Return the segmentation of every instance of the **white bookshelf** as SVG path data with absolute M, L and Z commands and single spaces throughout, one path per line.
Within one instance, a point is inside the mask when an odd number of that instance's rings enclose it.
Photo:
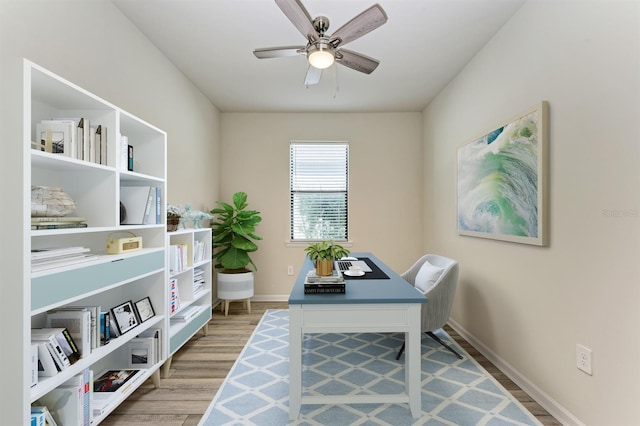
M 24 129 L 23 142 L 25 163 L 23 181 L 25 206 L 30 195 L 30 185 L 60 187 L 72 197 L 77 207 L 73 215 L 86 218 L 88 227 L 74 229 L 28 230 L 23 256 L 27 281 L 30 285 L 26 292 L 24 314 L 31 328 L 45 327 L 47 311 L 70 306 L 100 306 L 106 311 L 126 301 L 134 302 L 149 296 L 156 315 L 101 347 L 96 348 L 77 362 L 52 377 L 40 377 L 35 387 L 26 382 L 21 387 L 28 390 L 27 403 L 22 405 L 24 425 L 29 421 L 29 405 L 88 367 L 97 374 L 106 369 L 127 368 L 127 342 L 149 328 L 161 329 L 163 346 L 157 363 L 148 368 L 102 415 L 94 417 L 92 424 L 98 424 L 149 377 L 159 386 L 160 368 L 169 354 L 166 280 L 167 276 L 166 261 L 166 133 L 45 69 L 24 59 L 23 63 Z M 100 164 L 31 149 L 31 141 L 35 138 L 36 124 L 43 120 L 59 117 L 83 117 L 107 129 L 107 164 Z M 120 225 L 120 187 L 133 185 L 159 187 L 162 195 L 160 222 L 146 225 Z M 89 262 L 30 273 L 30 250 L 42 248 L 83 246 L 99 256 Z M 142 237 L 143 249 L 115 255 L 106 254 L 107 239 L 123 230 Z M 133 172 L 121 164 L 119 134 L 128 135 L 128 143 L 134 147 L 134 158 L 138 159 Z M 30 339 L 26 338 L 23 345 L 25 351 Z M 30 218 L 25 216 L 24 225 L 28 226 Z
M 169 301 L 169 308 L 167 312 L 169 319 L 169 349 L 168 357 L 163 367 L 163 377 L 167 377 L 171 364 L 172 356 L 192 337 L 201 329 L 206 337 L 208 333 L 208 323 L 212 317 L 212 258 L 211 247 L 212 235 L 211 228 L 183 229 L 168 233 L 167 262 L 169 273 L 169 280 L 176 280 L 178 289 L 179 304 L 175 312 L 171 312 L 171 288 L 167 285 L 167 297 Z M 186 312 L 191 312 L 187 320 L 177 319 Z M 177 259 L 182 256 L 183 261 Z

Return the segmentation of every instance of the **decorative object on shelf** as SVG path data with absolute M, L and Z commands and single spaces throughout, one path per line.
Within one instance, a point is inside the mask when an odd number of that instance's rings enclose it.
M 128 231 L 117 231 L 109 234 L 107 244 L 107 248 L 106 250 L 107 254 L 120 254 L 138 250 L 142 249 L 142 237 L 137 235 L 132 232 Z M 118 238 L 114 237 L 115 234 L 128 234 L 128 237 Z
M 173 232 L 177 230 L 180 222 L 181 216 L 181 210 L 178 206 L 168 205 L 167 208 L 167 232 Z
M 335 260 L 349 255 L 350 251 L 342 246 L 330 240 L 326 240 L 309 244 L 305 249 L 308 256 L 314 263 L 316 267 L 316 274 L 319 276 L 329 276 L 333 274 L 333 265 Z
M 70 215 L 76 210 L 76 205 L 73 199 L 60 187 L 35 186 L 31 186 L 31 216 L 46 217 L 58 217 Z
M 213 256 L 216 262 L 214 267 L 220 270 L 217 274 L 218 282 L 218 297 L 224 301 L 225 316 L 228 312 L 228 301 L 244 299 L 247 301 L 247 309 L 250 313 L 249 298 L 253 296 L 254 288 L 254 272 L 247 267 L 251 264 L 256 271 L 256 266 L 248 254 L 257 251 L 258 247 L 253 240 L 262 240 L 262 237 L 255 234 L 255 229 L 262 219 L 259 211 L 247 209 L 247 194 L 243 192 L 237 192 L 232 197 L 233 205 L 220 201 L 215 202 L 220 206 L 209 211 L 216 217 L 211 226 L 213 234 L 212 239 Z
M 126 212 L 126 208 L 122 202 L 120 202 L 120 222 L 118 223 L 123 224 L 126 220 L 127 215 Z
M 136 302 L 135 301 L 135 306 L 138 318 L 141 323 L 155 316 L 155 312 L 152 305 L 151 301 L 149 297 L 146 297 Z
M 170 205 L 167 207 L 168 217 L 169 219 L 170 214 L 179 218 L 179 226 L 172 230 L 179 228 L 186 229 L 186 224 L 191 222 L 194 229 L 201 229 L 202 227 L 201 221 L 207 220 L 211 220 L 215 217 L 208 213 L 198 210 L 192 209 L 190 204 L 185 204 L 184 207 L 176 205 Z
M 134 328 L 139 324 L 138 318 L 136 316 L 134 309 L 133 303 L 131 301 L 127 301 L 111 309 L 116 326 L 117 326 L 119 335 L 121 335 Z

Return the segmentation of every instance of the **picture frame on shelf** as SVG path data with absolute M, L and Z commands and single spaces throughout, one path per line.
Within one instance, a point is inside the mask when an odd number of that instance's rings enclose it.
M 139 325 L 139 321 L 137 316 L 135 310 L 133 303 L 129 300 L 111 309 L 112 314 L 116 325 L 117 326 L 119 335 L 123 334 Z
M 144 322 L 155 316 L 155 312 L 153 306 L 149 297 L 146 297 L 136 302 L 135 303 L 135 307 L 140 323 Z
M 156 347 L 155 339 L 151 337 L 145 338 L 134 338 L 128 344 L 128 362 L 129 368 L 136 369 L 144 369 L 152 367 L 157 362 Z

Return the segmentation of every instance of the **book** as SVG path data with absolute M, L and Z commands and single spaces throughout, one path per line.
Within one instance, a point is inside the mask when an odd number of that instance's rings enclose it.
M 88 227 L 87 223 L 66 222 L 47 222 L 49 223 L 37 224 L 31 224 L 31 230 L 38 230 L 59 229 L 82 228 Z
M 99 147 L 99 164 L 104 165 L 108 165 L 107 156 L 108 149 L 107 136 L 107 130 L 106 126 L 98 125 L 96 129 L 96 143 Z
M 78 389 L 79 393 L 78 397 L 81 404 L 81 406 L 77 408 L 82 412 L 77 414 L 82 415 L 82 420 L 81 425 L 89 426 L 93 417 L 93 413 L 91 409 L 91 402 L 93 379 L 92 381 L 93 374 L 89 367 L 83 369 L 81 373 L 71 378 L 64 383 L 63 386 L 75 389 Z
M 116 338 L 120 336 L 120 335 L 115 319 L 115 317 L 109 313 L 109 339 Z
M 86 161 L 90 161 L 91 155 L 91 129 L 90 120 L 83 117 L 80 121 L 78 125 L 78 139 L 82 146 L 82 155 L 77 158 Z
M 130 171 L 134 171 L 134 161 L 133 146 L 131 145 L 127 145 L 127 170 Z
M 45 342 L 36 342 L 38 349 L 38 377 L 51 377 L 56 375 L 59 371 L 48 347 Z
M 38 362 L 39 354 L 38 356 L 38 351 L 39 343 L 31 343 L 30 361 L 31 371 L 31 387 L 32 387 L 38 384 L 39 371 Z
M 93 387 L 94 395 L 97 393 L 122 393 L 126 391 L 131 383 L 135 381 L 134 379 L 142 375 L 141 369 L 114 369 L 101 372 L 93 382 Z
M 38 272 L 44 270 L 61 267 L 74 265 L 87 262 L 92 261 L 99 259 L 99 256 L 94 254 L 84 254 L 86 255 L 74 256 L 67 258 L 58 259 L 47 261 L 32 263 L 31 272 Z
M 120 134 L 119 139 L 119 151 L 120 157 L 118 162 L 120 170 L 128 170 L 128 137 Z
M 41 328 L 39 329 L 31 329 L 31 339 L 33 343 L 34 341 L 41 342 L 45 342 L 50 353 L 56 364 L 57 368 L 61 371 L 69 367 L 71 363 L 60 345 L 60 341 L 56 335 L 60 332 L 55 331 L 51 331 L 52 329 Z
M 86 222 L 86 218 L 83 217 L 71 216 L 51 217 L 53 216 L 45 217 L 35 217 L 31 216 L 31 223 L 34 224 L 47 223 L 51 222 L 58 223 L 77 223 Z
M 144 214 L 143 221 L 144 224 L 155 224 L 156 216 L 155 211 L 156 205 L 155 198 L 156 196 L 155 187 L 150 187 L 149 192 L 147 203 Z
M 151 186 L 122 186 L 120 189 L 120 200 L 126 210 L 126 216 L 122 224 L 145 224 L 145 213 L 147 210 L 147 206 L 150 200 Z
M 65 384 L 55 388 L 37 400 L 37 405 L 42 405 L 47 407 L 51 413 L 54 420 L 60 425 L 90 425 L 84 422 L 84 385 L 79 384 L 73 385 L 68 385 L 65 381 Z
M 91 313 L 87 310 L 80 308 L 74 309 L 57 310 L 47 313 L 46 320 L 46 326 L 56 328 L 62 327 L 67 329 L 78 347 L 81 358 L 87 357 L 91 352 L 91 335 L 92 331 L 91 318 Z
M 171 278 L 169 281 L 169 313 L 172 314 L 176 313 L 180 307 L 180 302 L 178 282 L 176 278 Z
M 326 284 L 333 283 L 344 283 L 345 281 L 343 275 L 338 271 L 334 270 L 332 275 L 326 276 L 317 276 L 315 269 L 311 269 L 305 277 L 305 284 L 318 284 L 322 283 Z
M 68 330 L 63 327 L 49 327 L 45 328 L 32 330 L 32 335 L 40 333 L 44 334 L 49 333 L 53 334 L 64 354 L 69 361 L 70 366 L 75 363 L 80 359 L 80 352 L 73 338 Z
M 48 247 L 50 248 L 31 249 L 31 260 L 37 259 L 48 258 L 60 256 L 70 254 L 82 253 L 90 251 L 90 248 L 80 247 Z
M 109 343 L 111 334 L 110 327 L 111 320 L 110 319 L 110 312 L 100 312 L 99 330 L 100 340 L 100 346 L 103 346 Z
M 199 306 L 189 306 L 171 316 L 171 319 L 182 322 L 186 322 L 192 319 L 199 314 L 200 310 Z
M 31 413 L 32 423 L 35 415 L 37 425 L 50 426 L 57 426 L 57 423 L 49 410 L 46 406 L 31 406 Z
M 162 222 L 163 217 L 162 210 L 162 188 L 160 187 L 155 187 L 156 194 L 155 201 L 156 205 L 155 212 L 156 213 L 155 222 L 157 224 L 161 224 Z
M 99 346 L 98 342 L 99 338 L 98 321 L 101 310 L 101 306 L 67 306 L 55 309 L 54 312 L 69 311 L 88 311 L 90 314 L 90 326 L 91 330 L 89 342 L 90 344 L 90 349 L 92 350 Z
M 304 294 L 346 294 L 346 286 L 343 284 L 305 284 L 304 290 Z

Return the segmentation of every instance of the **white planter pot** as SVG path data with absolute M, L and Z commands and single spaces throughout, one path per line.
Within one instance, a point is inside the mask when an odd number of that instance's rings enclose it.
M 219 299 L 228 300 L 238 300 L 251 298 L 254 294 L 254 273 L 250 272 L 234 274 L 230 274 L 219 272 L 217 274 L 217 294 Z

